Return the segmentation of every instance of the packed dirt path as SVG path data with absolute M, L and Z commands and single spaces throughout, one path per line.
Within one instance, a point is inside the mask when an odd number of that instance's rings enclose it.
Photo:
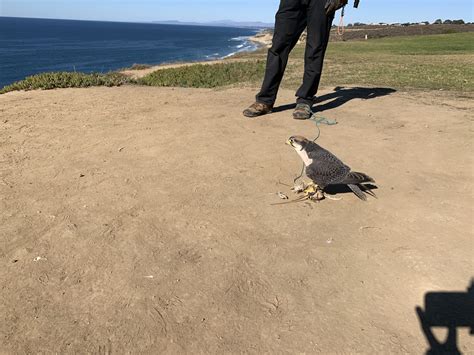
M 220 90 L 128 87 L 99 88 L 9 93 L 0 97 L 0 316 L 0 352 L 7 353 L 358 353 L 421 353 L 428 348 L 414 307 L 423 306 L 425 293 L 441 291 L 466 292 L 474 273 L 473 204 L 472 98 L 434 93 L 395 93 L 370 95 L 371 90 L 322 91 L 324 115 L 340 122 L 335 126 L 322 126 L 319 142 L 353 168 L 376 178 L 378 198 L 364 203 L 349 193 L 339 192 L 340 201 L 307 202 L 276 206 L 278 190 L 292 196 L 287 186 L 299 172 L 302 164 L 294 150 L 284 144 L 289 135 L 316 136 L 315 123 L 293 120 L 288 109 L 254 120 L 244 118 L 240 112 L 252 101 L 255 88 L 232 88 Z M 465 352 L 474 350 L 474 340 L 465 327 L 459 331 L 458 348 Z M 293 103 L 293 92 L 282 91 L 278 104 Z

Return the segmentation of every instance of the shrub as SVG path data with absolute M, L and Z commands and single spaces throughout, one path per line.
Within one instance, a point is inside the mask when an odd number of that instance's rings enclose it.
M 7 86 L 0 90 L 0 94 L 12 91 L 41 89 L 46 90 L 60 88 L 81 88 L 95 86 L 109 86 L 107 87 L 118 86 L 132 81 L 124 75 L 119 73 L 112 73 L 104 74 L 94 73 L 90 74 L 75 72 L 52 72 L 50 73 L 43 73 L 31 76 Z
M 148 69 L 152 67 L 151 65 L 147 64 L 133 64 L 130 69 L 131 70 L 139 70 Z
M 151 86 L 182 87 L 207 88 L 211 88 L 244 82 L 254 82 L 262 79 L 265 69 L 265 61 L 245 61 L 243 62 L 234 62 L 214 64 L 198 64 L 174 68 L 164 69 L 158 70 L 138 80 L 139 84 Z

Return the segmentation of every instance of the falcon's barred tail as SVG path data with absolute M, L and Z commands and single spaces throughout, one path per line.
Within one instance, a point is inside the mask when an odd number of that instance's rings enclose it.
M 348 174 L 348 176 L 344 179 L 343 183 L 348 185 L 349 187 L 354 193 L 358 198 L 364 201 L 367 201 L 367 197 L 364 192 L 363 189 L 365 185 L 358 185 L 361 184 L 366 183 L 375 182 L 374 179 L 363 173 L 357 172 L 352 172 Z
M 350 184 L 348 184 L 348 186 L 354 193 L 358 198 L 364 201 L 367 201 L 367 197 L 364 193 L 360 188 L 358 185 Z
M 350 172 L 347 176 L 342 182 L 343 184 L 347 184 L 347 185 L 351 184 L 355 184 L 355 185 L 363 183 L 375 182 L 374 179 L 363 173 L 357 172 Z

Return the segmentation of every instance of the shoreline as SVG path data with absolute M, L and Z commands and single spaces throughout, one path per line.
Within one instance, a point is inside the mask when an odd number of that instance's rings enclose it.
M 213 65 L 225 62 L 240 62 L 248 60 L 236 56 L 243 53 L 253 53 L 261 49 L 268 48 L 271 44 L 273 36 L 271 30 L 267 29 L 263 29 L 254 35 L 246 37 L 246 40 L 255 44 L 255 49 L 247 51 L 238 51 L 216 59 L 189 61 L 179 62 L 181 61 L 170 62 L 153 65 L 143 69 L 136 69 L 128 68 L 121 70 L 117 70 L 117 72 L 135 79 L 141 78 L 158 70 L 161 70 L 177 68 L 195 65 Z
M 271 46 L 273 37 L 273 31 L 274 30 L 266 28 L 268 29 L 263 29 L 257 33 L 253 36 L 249 37 L 249 41 L 256 43 L 260 50 L 260 48 L 262 48 Z

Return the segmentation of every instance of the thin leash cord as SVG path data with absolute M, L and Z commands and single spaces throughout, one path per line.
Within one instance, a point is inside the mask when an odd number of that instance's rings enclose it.
M 337 30 L 338 35 L 341 36 L 344 34 L 345 30 L 344 25 L 345 7 L 345 6 L 342 8 L 340 20 Z
M 334 125 L 337 124 L 337 121 L 320 116 L 319 117 L 312 113 L 311 117 L 308 119 L 315 123 L 317 130 L 317 135 L 312 141 L 313 143 L 317 141 L 320 138 L 321 134 L 321 130 L 319 126 L 322 124 L 330 125 Z M 303 177 L 305 169 L 305 165 L 304 162 L 301 171 L 301 172 L 294 180 L 294 184 Z

